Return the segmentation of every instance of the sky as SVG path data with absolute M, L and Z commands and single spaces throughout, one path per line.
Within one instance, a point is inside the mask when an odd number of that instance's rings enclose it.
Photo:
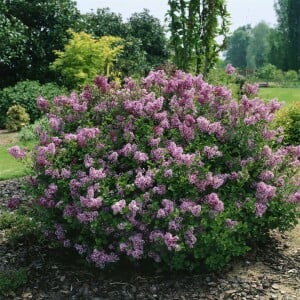
M 276 22 L 276 15 L 273 7 L 274 3 L 274 0 L 227 0 L 227 7 L 231 17 L 231 31 L 232 31 L 241 26 L 248 24 L 254 26 L 263 20 L 267 22 L 268 25 L 273 26 Z M 123 16 L 123 20 L 125 21 L 134 13 L 143 11 L 143 7 L 149 9 L 151 14 L 163 21 L 168 8 L 167 4 L 168 0 L 76 0 L 77 6 L 82 13 L 90 12 L 92 8 L 95 12 L 97 8 L 109 7 L 112 12 L 119 13 Z

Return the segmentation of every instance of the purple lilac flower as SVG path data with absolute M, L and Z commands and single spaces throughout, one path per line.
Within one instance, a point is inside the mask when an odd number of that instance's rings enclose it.
M 192 227 L 186 231 L 184 236 L 185 242 L 185 243 L 189 248 L 193 248 L 195 243 L 197 242 L 197 239 L 195 235 L 194 234 L 194 228 Z
M 165 150 L 162 148 L 156 148 L 158 149 L 154 149 L 151 151 L 151 155 L 152 157 L 155 161 L 159 161 L 164 160 L 165 154 Z
M 95 139 L 100 132 L 99 128 L 82 128 L 77 131 L 77 135 L 76 139 L 78 144 L 80 147 L 84 147 L 86 144 L 87 140 L 91 139 Z
M 108 160 L 114 162 L 116 162 L 118 158 L 118 153 L 117 152 L 113 152 L 108 156 Z
M 176 243 L 179 241 L 179 237 L 176 235 L 173 236 L 170 232 L 167 232 L 163 237 L 165 245 L 166 245 L 169 251 L 174 250 L 179 250 L 180 248 L 180 246 Z
M 226 228 L 233 229 L 238 223 L 239 222 L 230 219 L 226 219 L 225 224 Z
M 89 223 L 93 221 L 93 220 L 97 218 L 98 214 L 98 212 L 97 211 L 93 211 L 91 212 L 82 212 L 77 214 L 77 219 L 78 219 L 80 223 Z
M 193 214 L 194 216 L 198 217 L 200 214 L 201 210 L 201 206 L 196 204 L 193 201 L 189 200 L 183 200 L 180 206 L 180 211 L 183 213 L 189 212 Z
M 297 204 L 300 203 L 300 191 L 297 191 L 288 198 L 288 202 Z
M 195 137 L 194 126 L 188 126 L 184 123 L 179 125 L 179 129 L 181 136 L 187 140 L 188 141 L 192 141 Z
M 259 84 L 255 84 L 245 83 L 242 88 L 242 92 L 249 96 L 256 96 L 258 92 L 259 88 Z
M 48 112 L 50 107 L 50 105 L 48 101 L 41 96 L 39 97 L 38 97 L 37 101 L 37 105 L 38 109 L 44 112 Z
M 181 227 L 181 225 L 183 218 L 179 217 L 175 217 L 173 220 L 169 221 L 168 225 L 168 229 L 170 230 L 179 231 Z
M 234 73 L 236 69 L 231 65 L 233 64 L 227 64 L 226 68 L 225 69 L 226 74 L 230 75 L 234 74 Z
M 270 180 L 274 178 L 274 173 L 272 171 L 268 170 L 264 170 L 259 176 L 260 179 L 264 181 Z
M 97 76 L 95 80 L 94 81 L 95 85 L 98 87 L 102 94 L 104 94 L 109 90 L 109 86 L 107 77 L 101 76 Z
M 166 169 L 164 172 L 164 177 L 169 178 L 171 178 L 173 176 L 173 172 L 172 169 Z
M 152 147 L 158 147 L 161 140 L 160 138 L 155 138 L 151 137 L 149 140 L 149 145 Z
M 223 153 L 218 150 L 218 146 L 214 145 L 216 146 L 211 147 L 207 146 L 204 147 L 204 153 L 208 159 L 211 159 L 217 157 L 221 157 Z
M 163 195 L 166 193 L 166 186 L 164 185 L 160 185 L 153 187 L 153 188 L 152 190 L 154 194 Z
M 103 250 L 100 251 L 95 249 L 90 256 L 91 261 L 95 263 L 97 267 L 99 267 L 103 269 L 107 264 L 116 262 L 120 259 L 119 258 L 115 253 L 106 254 Z
M 94 180 L 102 179 L 106 177 L 106 173 L 105 173 L 104 169 L 100 169 L 98 170 L 92 167 L 89 170 L 89 177 Z
M 136 151 L 134 154 L 134 159 L 138 161 L 139 162 L 144 162 L 148 160 L 149 159 L 147 154 L 139 151 Z
M 51 199 L 56 192 L 57 192 L 58 188 L 58 186 L 56 184 L 52 183 L 49 185 L 48 186 L 46 190 L 45 188 L 45 196 L 49 199 Z
M 74 247 L 81 256 L 82 254 L 86 253 L 87 249 L 85 245 L 77 244 L 75 244 Z
M 141 209 L 140 208 L 137 202 L 135 201 L 137 200 L 133 200 L 129 203 L 128 208 L 131 213 L 133 217 L 135 217 L 137 212 Z
M 88 154 L 87 153 L 84 157 L 84 164 L 86 168 L 88 168 L 92 167 L 94 163 L 94 159 Z
M 27 154 L 25 149 L 22 149 L 18 146 L 13 146 L 8 149 L 8 151 L 14 158 L 19 159 L 24 159 L 22 158 L 26 157 L 26 153 Z
M 55 227 L 56 228 L 55 233 L 57 240 L 61 240 L 60 241 L 65 239 L 65 232 L 61 224 L 56 224 Z
M 162 203 L 163 208 L 159 209 L 157 213 L 157 218 L 162 218 L 167 216 L 171 214 L 174 210 L 174 202 L 170 200 L 166 199 L 164 199 L 163 198 Z
M 146 189 L 152 186 L 153 184 L 153 176 L 152 172 L 148 171 L 147 171 L 145 175 L 142 174 L 142 172 L 138 172 L 134 183 L 140 189 L 144 191 Z
M 80 202 L 83 207 L 91 208 L 93 209 L 97 209 L 102 206 L 102 202 L 103 202 L 102 198 L 100 197 L 95 198 L 94 195 L 94 186 L 89 186 L 87 190 L 87 195 L 86 197 L 80 196 Z
M 212 193 L 206 196 L 206 200 L 208 204 L 214 211 L 219 212 L 223 211 L 224 209 L 224 205 L 222 201 L 221 201 L 216 193 Z
M 71 174 L 71 173 L 70 169 L 64 168 L 61 169 L 60 177 L 65 179 L 70 178 Z
M 256 184 L 256 199 L 261 202 L 264 203 L 271 199 L 275 196 L 276 187 L 269 185 L 262 181 Z
M 49 124 L 53 130 L 54 132 L 58 132 L 62 124 L 62 119 L 56 116 L 53 116 L 49 118 Z
M 134 235 L 129 237 L 129 239 L 127 239 L 131 242 L 131 246 L 130 249 L 127 250 L 127 255 L 131 256 L 135 259 L 141 259 L 143 254 L 143 246 L 145 242 L 142 237 L 142 234 L 136 234 Z
M 149 240 L 152 242 L 157 242 L 164 238 L 164 233 L 160 230 L 155 230 L 151 232 L 149 236 Z
M 205 133 L 208 132 L 210 123 L 205 117 L 198 117 L 197 120 L 198 127 L 200 131 L 205 132 Z
M 69 217 L 77 216 L 75 215 L 79 212 L 78 211 L 77 207 L 73 204 L 67 204 L 64 209 L 63 214 L 64 218 L 66 216 L 71 216 Z
M 263 203 L 256 203 L 255 206 L 256 214 L 258 217 L 262 217 L 262 216 L 265 212 L 267 208 L 267 205 Z
M 126 206 L 126 201 L 123 199 L 119 201 L 112 205 L 111 207 L 113 211 L 113 214 L 117 214 L 122 212 L 122 211 Z

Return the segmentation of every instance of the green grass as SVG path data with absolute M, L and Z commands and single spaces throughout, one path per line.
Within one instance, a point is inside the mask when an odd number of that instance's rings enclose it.
M 0 146 L 0 180 L 4 180 L 11 179 L 24 176 L 29 174 L 30 170 L 23 162 L 14 158 L 8 153 L 7 149 L 15 144 L 12 145 L 4 145 Z M 33 147 L 33 144 L 27 144 L 24 146 L 30 149 Z M 21 146 L 23 146 L 19 143 L 16 143 Z
M 270 100 L 276 98 L 281 102 L 284 102 L 286 106 L 287 105 L 291 105 L 296 102 L 300 100 L 300 88 L 274 88 L 271 87 L 267 88 L 260 88 L 258 96 L 263 99 L 266 100 Z

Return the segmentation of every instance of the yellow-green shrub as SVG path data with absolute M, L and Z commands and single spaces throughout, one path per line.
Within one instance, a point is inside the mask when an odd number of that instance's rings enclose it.
M 300 102 L 296 103 L 295 103 L 291 106 L 284 108 L 281 109 L 277 114 L 274 123 L 274 127 L 276 127 L 280 126 L 283 128 L 284 132 L 284 143 L 288 145 L 299 145 L 300 143 Z
M 20 105 L 14 105 L 10 107 L 7 112 L 7 117 L 6 121 L 5 126 L 8 130 L 17 131 L 21 130 L 21 128 L 29 124 L 30 119 L 29 115 L 26 111 L 25 108 Z

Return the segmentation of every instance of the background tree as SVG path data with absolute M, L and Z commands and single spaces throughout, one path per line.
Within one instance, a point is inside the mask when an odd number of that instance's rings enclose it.
M 149 10 L 144 9 L 144 11 L 140 13 L 135 13 L 131 16 L 127 25 L 128 27 L 128 34 L 133 37 L 139 39 L 141 42 L 141 48 L 145 53 L 148 66 L 146 72 L 162 64 L 166 61 L 168 57 L 167 44 L 167 40 L 165 35 L 163 26 L 160 23 L 159 19 L 156 18 L 149 14 Z
M 296 70 L 300 69 L 300 18 L 299 14 L 300 8 L 300 1 L 296 0 L 277 0 L 275 3 L 275 10 L 277 14 L 277 19 L 278 23 L 277 30 L 277 38 L 278 42 L 276 45 L 275 50 L 283 57 L 279 61 L 283 70 Z
M 27 27 L 21 22 L 13 16 L 6 16 L 5 12 L 5 8 L 3 5 L 0 9 L 0 41 L 1 39 L 0 48 L 0 88 L 5 87 L 12 84 L 16 81 L 20 79 L 21 75 L 20 73 L 16 73 L 15 70 L 18 69 L 24 68 L 28 65 L 26 53 L 27 31 Z
M 248 25 L 237 28 L 230 37 L 228 41 L 228 45 L 226 55 L 226 61 L 239 68 L 246 68 L 247 66 L 247 58 L 246 60 L 247 53 L 247 49 L 249 45 L 249 42 L 251 34 L 251 25 Z
M 256 69 L 261 67 L 268 62 L 268 60 L 270 48 L 269 40 L 270 30 L 269 26 L 264 22 L 261 22 L 258 24 L 252 29 L 248 47 L 247 50 L 247 67 L 252 69 Z
M 1 13 L 14 24 L 16 31 L 22 34 L 23 41 L 25 41 L 24 50 L 19 58 L 22 64 L 10 64 L 10 70 L 16 74 L 15 80 L 24 79 L 36 79 L 42 82 L 48 81 L 54 78 L 53 74 L 49 71 L 49 65 L 55 58 L 53 50 L 61 50 L 68 39 L 66 32 L 67 28 L 79 29 L 81 17 L 75 2 L 70 0 L 50 0 L 46 1 L 36 0 L 1 0 Z M 15 47 L 13 43 L 10 43 L 12 49 Z M 2 32 L 0 35 L 4 35 L 3 28 L 1 27 Z M 19 31 L 20 28 L 24 28 L 24 30 Z M 6 76 L 5 74 L 1 74 L 0 76 Z
M 97 38 L 107 35 L 123 37 L 124 41 L 124 50 L 118 58 L 118 69 L 122 74 L 124 76 L 143 76 L 151 69 L 162 63 L 167 57 L 167 52 L 166 39 L 163 27 L 160 25 L 159 20 L 150 15 L 146 9 L 144 12 L 133 15 L 127 23 L 123 22 L 121 15 L 111 12 L 109 8 L 104 8 L 96 10 L 96 13 L 92 12 L 84 15 L 84 30 Z
M 226 8 L 225 0 L 168 0 L 169 8 L 168 14 L 170 21 L 169 27 L 171 34 L 171 45 L 174 52 L 174 62 L 177 67 L 185 71 L 191 71 L 197 73 L 201 72 L 205 75 L 215 64 L 218 58 L 219 52 L 225 49 L 226 43 L 226 38 L 229 28 L 229 15 Z M 224 37 L 220 45 L 215 39 L 219 36 Z
M 98 8 L 95 14 L 93 11 L 83 15 L 84 24 L 84 31 L 91 34 L 96 37 L 109 36 L 117 36 L 125 38 L 127 34 L 127 30 L 121 15 L 111 12 L 109 8 Z
M 127 36 L 123 43 L 124 47 L 123 52 L 119 55 L 117 59 L 117 63 L 116 67 L 123 77 L 139 77 L 144 76 L 148 69 L 150 64 L 147 61 L 146 53 L 143 49 L 142 42 L 140 39 L 130 36 Z
M 112 65 L 117 56 L 122 52 L 123 47 L 121 44 L 122 39 L 118 37 L 108 36 L 104 36 L 99 39 L 95 39 L 89 34 L 83 32 L 77 33 L 70 31 L 72 37 L 65 46 L 64 51 L 55 51 L 55 53 L 58 57 L 54 62 L 51 68 L 61 74 L 64 83 L 68 88 L 75 89 L 91 82 L 96 76 L 100 74 L 109 76 Z

